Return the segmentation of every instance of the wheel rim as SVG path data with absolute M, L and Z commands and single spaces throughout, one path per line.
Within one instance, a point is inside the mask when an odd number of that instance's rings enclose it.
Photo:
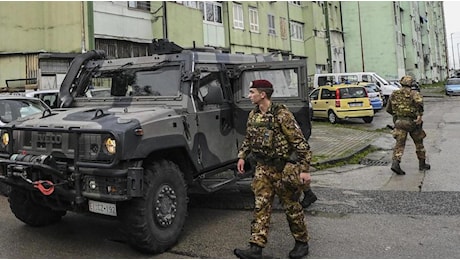
M 161 186 L 156 195 L 154 203 L 154 212 L 155 220 L 160 226 L 164 227 L 168 227 L 173 223 L 176 216 L 177 206 L 177 198 L 175 192 L 171 186 L 166 184 Z
M 329 120 L 331 123 L 335 123 L 336 119 L 335 114 L 332 112 L 330 112 L 329 115 Z

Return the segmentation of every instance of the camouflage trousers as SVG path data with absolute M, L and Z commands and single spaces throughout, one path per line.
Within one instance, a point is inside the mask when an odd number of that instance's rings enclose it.
M 403 155 L 408 134 L 410 135 L 415 145 L 417 158 L 420 160 L 426 159 L 426 151 L 423 144 L 423 140 L 426 136 L 425 132 L 421 126 L 416 126 L 413 122 L 405 120 L 397 120 L 395 124 L 395 128 L 392 132 L 393 137 L 395 138 L 396 142 L 395 146 L 393 150 L 393 160 L 401 161 Z
M 264 247 L 267 242 L 267 238 L 269 230 L 270 220 L 274 198 L 276 194 L 281 202 L 284 209 L 291 233 L 295 240 L 305 242 L 309 241 L 309 237 L 303 209 L 299 202 L 299 198 L 304 187 L 300 186 L 295 187 L 288 185 L 282 181 L 282 172 L 277 171 L 275 167 L 264 165 L 257 163 L 256 170 L 251 186 L 255 196 L 255 203 L 253 220 L 251 224 L 251 237 L 249 242 Z

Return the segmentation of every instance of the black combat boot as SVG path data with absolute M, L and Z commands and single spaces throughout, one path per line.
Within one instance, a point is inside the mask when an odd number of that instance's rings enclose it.
M 294 248 L 289 252 L 289 258 L 294 259 L 299 259 L 309 254 L 309 247 L 308 242 L 304 242 L 298 241 L 296 240 Z
M 240 249 L 234 249 L 234 253 L 238 258 L 243 259 L 258 259 L 262 258 L 262 247 L 252 243 L 251 242 L 249 248 L 244 250 Z
M 405 173 L 400 167 L 400 162 L 397 160 L 393 160 L 393 162 L 391 168 L 392 171 L 399 175 L 405 175 Z
M 307 208 L 308 207 L 317 200 L 317 196 L 313 193 L 311 189 L 304 191 L 304 197 L 302 201 L 300 202 L 303 208 Z
M 431 169 L 431 165 L 426 163 L 425 159 L 420 159 L 419 162 L 419 170 L 429 170 Z

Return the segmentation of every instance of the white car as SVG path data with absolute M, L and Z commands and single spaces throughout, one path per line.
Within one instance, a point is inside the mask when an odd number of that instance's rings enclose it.
M 25 94 L 28 97 L 34 97 L 42 100 L 51 108 L 59 108 L 61 103 L 59 96 L 60 89 L 49 89 L 47 90 L 30 91 Z M 86 92 L 86 96 L 89 97 L 111 97 L 110 88 L 94 88 Z
M 56 108 L 60 107 L 61 102 L 59 98 L 59 89 L 47 89 L 49 90 L 44 90 L 32 91 L 26 92 L 25 95 L 27 97 L 32 97 L 40 99 L 46 103 L 50 108 Z
M 32 115 L 43 112 L 50 109 L 44 102 L 39 99 L 30 97 L 18 96 L 6 96 L 0 96 L 0 125 L 4 125 L 15 120 Z

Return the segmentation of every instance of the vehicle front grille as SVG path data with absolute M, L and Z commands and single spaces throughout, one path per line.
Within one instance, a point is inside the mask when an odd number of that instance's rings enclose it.
M 12 136 L 13 146 L 12 153 L 16 153 L 38 155 L 53 155 L 54 159 L 68 162 L 74 160 L 81 162 L 104 164 L 110 164 L 115 160 L 115 156 L 108 154 L 104 145 L 104 141 L 109 137 L 114 138 L 112 133 L 95 130 L 94 132 L 81 130 L 63 130 L 35 128 L 29 129 L 15 129 Z M 1 147 L 2 152 L 7 152 L 7 147 Z

